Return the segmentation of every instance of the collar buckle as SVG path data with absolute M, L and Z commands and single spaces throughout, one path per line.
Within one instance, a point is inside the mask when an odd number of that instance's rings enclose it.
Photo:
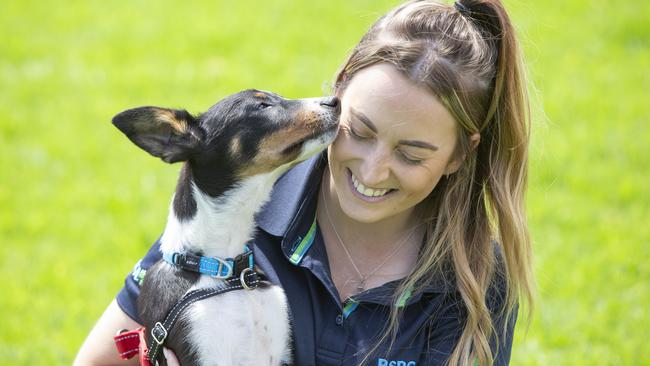
M 216 272 L 212 272 L 204 273 L 213 278 L 222 279 L 227 279 L 233 276 L 233 265 L 230 259 L 224 260 L 220 258 L 212 257 L 209 259 L 218 261 L 218 266 Z M 225 268 L 225 273 L 223 272 Z

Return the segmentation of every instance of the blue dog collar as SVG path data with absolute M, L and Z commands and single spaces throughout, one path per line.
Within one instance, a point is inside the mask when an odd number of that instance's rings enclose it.
M 245 245 L 243 253 L 234 258 L 226 258 L 210 257 L 194 255 L 189 253 L 181 253 L 177 252 L 171 253 L 163 253 L 163 259 L 167 262 L 182 269 L 202 274 L 221 279 L 227 279 L 234 276 L 239 276 L 242 270 L 246 268 L 253 270 L 254 264 L 253 252 Z

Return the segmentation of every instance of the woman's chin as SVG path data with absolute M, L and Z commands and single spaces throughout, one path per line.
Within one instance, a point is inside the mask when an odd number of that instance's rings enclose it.
M 367 224 L 377 223 L 391 216 L 384 208 L 377 205 L 368 205 L 363 202 L 356 201 L 356 198 L 352 197 L 339 197 L 339 201 L 343 212 L 348 218 L 354 221 Z

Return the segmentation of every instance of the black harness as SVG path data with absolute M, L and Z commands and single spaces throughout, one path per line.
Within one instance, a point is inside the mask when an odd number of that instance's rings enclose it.
M 248 250 L 231 260 L 233 264 L 231 276 L 223 281 L 223 286 L 216 288 L 195 290 L 187 293 L 174 305 L 162 322 L 157 322 L 150 331 L 150 338 L 148 342 L 148 358 L 153 364 L 158 365 L 158 361 L 162 354 L 161 350 L 164 345 L 170 330 L 177 320 L 180 314 L 189 306 L 195 302 L 230 291 L 243 289 L 252 290 L 261 287 L 269 286 L 263 274 L 255 271 L 252 251 Z M 172 264 L 184 270 L 200 273 L 205 273 L 200 268 L 199 264 L 202 257 L 190 254 L 174 254 Z

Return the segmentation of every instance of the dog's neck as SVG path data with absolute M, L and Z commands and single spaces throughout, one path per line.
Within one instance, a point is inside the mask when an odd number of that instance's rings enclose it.
M 275 171 L 246 178 L 217 196 L 210 196 L 201 190 L 190 175 L 183 179 L 179 179 L 177 190 L 170 206 L 167 224 L 161 239 L 161 249 L 163 253 L 185 252 L 198 253 L 205 256 L 226 258 L 235 256 L 243 252 L 244 246 L 253 236 L 255 228 L 254 215 L 269 198 L 274 183 L 282 172 L 287 169 L 276 169 Z M 194 215 L 187 216 L 188 206 Z

